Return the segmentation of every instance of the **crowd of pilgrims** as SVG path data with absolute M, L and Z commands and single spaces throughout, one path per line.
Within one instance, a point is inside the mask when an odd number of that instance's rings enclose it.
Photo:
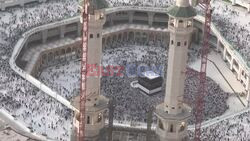
M 222 35 L 222 36 L 226 38 L 241 55 L 247 63 L 250 61 L 250 22 L 249 20 L 245 20 L 245 18 L 249 18 L 250 15 L 244 11 L 232 9 L 232 6 L 223 4 L 217 1 L 213 2 L 214 7 L 213 22 Z
M 117 105 L 115 109 L 115 119 L 121 123 L 125 122 L 126 123 L 130 122 L 134 124 L 138 124 L 146 122 L 146 115 L 151 106 L 155 106 L 163 102 L 165 89 L 165 84 L 163 84 L 163 91 L 155 95 L 149 96 L 142 93 L 139 89 L 135 89 L 130 86 L 130 83 L 138 79 L 137 75 L 140 75 L 138 70 L 138 66 L 142 65 L 146 65 L 150 68 L 153 66 L 162 66 L 161 70 L 155 70 L 161 73 L 162 77 L 166 78 L 165 74 L 167 66 L 168 47 L 158 41 L 158 44 L 154 44 L 153 42 L 137 42 L 141 40 L 136 39 L 123 42 L 121 41 L 114 41 L 108 44 L 109 45 L 115 44 L 116 48 L 114 46 L 108 47 L 104 50 L 102 62 L 104 66 L 112 64 L 113 65 L 124 66 L 123 76 L 118 78 L 115 74 L 113 77 L 107 76 L 102 77 L 102 81 L 101 85 L 103 94 L 111 99 L 115 99 Z M 228 108 L 226 101 L 229 97 L 229 93 L 224 92 L 219 85 L 209 78 L 207 78 L 208 90 L 208 96 L 205 97 L 205 103 L 204 117 L 206 120 L 223 114 Z M 195 106 L 195 94 L 197 94 L 197 87 L 199 83 L 198 76 L 190 73 L 187 77 L 185 84 L 185 99 L 187 99 L 186 103 L 191 104 L 190 106 L 193 107 Z M 199 55 L 197 49 L 193 47 L 189 49 L 189 63 L 197 59 Z M 193 123 L 195 117 L 191 117 L 190 123 Z M 145 71 L 142 67 L 142 72 Z M 135 65 L 134 68 L 130 66 Z
M 39 80 L 48 86 L 53 90 L 57 92 L 63 97 L 70 101 L 76 96 L 79 95 L 80 75 L 80 61 L 77 61 L 80 59 L 72 59 L 72 61 L 65 61 L 64 63 L 60 64 L 50 67 L 44 68 L 39 76 L 38 75 Z
M 163 101 L 164 97 L 164 90 L 156 95 L 150 96 L 141 93 L 140 90 L 132 88 L 130 85 L 133 81 L 137 80 L 138 72 L 137 70 L 139 65 L 146 65 L 150 68 L 154 66 L 158 67 L 157 73 L 161 73 L 162 77 L 166 78 L 165 74 L 167 67 L 168 46 L 165 42 L 158 39 L 157 41 L 147 41 L 143 39 L 130 39 L 126 40 L 118 40 L 107 42 L 103 53 L 102 64 L 104 68 L 109 65 L 116 66 L 122 66 L 124 68 L 119 76 L 117 71 L 111 76 L 103 76 L 101 83 L 101 93 L 110 99 L 114 99 L 117 104 L 115 110 L 115 120 L 120 123 L 127 123 L 139 125 L 146 123 L 146 114 L 151 106 L 155 106 Z M 39 79 L 56 91 L 69 100 L 76 95 L 77 87 L 79 83 L 79 76 L 81 75 L 75 73 L 79 71 L 80 67 L 76 67 L 81 63 L 74 61 L 51 67 L 44 69 Z M 207 77 L 208 91 L 208 96 L 205 97 L 205 114 L 204 118 L 207 120 L 223 114 L 228 108 L 226 101 L 230 95 L 223 91 L 214 81 Z M 191 104 L 190 107 L 195 107 L 195 94 L 197 94 L 196 90 L 199 83 L 198 75 L 188 74 L 188 79 L 186 80 L 185 93 L 185 99 L 187 99 L 186 103 Z M 198 58 L 199 54 L 198 50 L 199 46 L 191 44 L 188 55 L 189 57 L 189 64 Z M 193 124 L 194 117 L 189 121 Z M 163 84 L 163 89 L 165 89 L 165 84 Z M 143 67 L 141 72 L 145 71 Z
M 227 3 L 222 0 L 214 0 L 212 1 L 212 5 L 213 11 L 212 20 L 218 30 L 219 30 L 223 37 L 225 37 L 241 55 L 247 63 L 250 61 L 250 51 L 249 47 L 250 37 L 250 21 L 245 18 L 250 16 L 244 8 L 244 10 L 240 9 L 240 10 L 234 7 L 229 3 Z M 174 4 L 176 2 L 173 0 L 107 0 L 111 6 L 124 6 L 122 5 L 131 6 L 145 6 L 164 7 L 168 7 Z M 196 7 L 198 15 L 199 14 L 204 15 L 204 11 L 200 7 Z
M 250 131 L 249 133 L 250 125 L 250 118 L 249 120 L 250 113 L 248 109 L 247 111 L 243 112 L 241 112 L 231 117 L 218 122 L 202 129 L 201 140 L 204 141 L 212 140 L 225 141 L 248 141 L 250 138 Z M 190 131 L 189 130 L 189 134 L 190 140 L 193 140 L 194 136 L 194 133 Z
M 138 6 L 153 7 L 151 6 L 158 7 L 167 7 L 173 4 L 174 4 L 175 0 L 107 0 L 107 2 L 108 2 L 110 6 L 114 7 L 125 6 Z
M 0 80 L 0 107 L 12 114 L 15 118 L 23 122 L 35 132 L 47 135 L 58 140 L 69 140 L 69 132 L 72 120 L 72 112 L 64 106 L 37 89 L 31 84 L 16 74 L 10 67 L 8 62 L 13 50 L 14 45 L 24 32 L 34 27 L 73 16 L 79 14 L 77 10 L 77 0 L 50 0 L 44 4 L 27 5 L 23 8 L 12 8 L 0 13 Z M 114 98 L 117 103 L 115 114 L 115 120 L 122 122 L 126 121 L 142 122 L 146 121 L 145 115 L 150 107 L 162 102 L 164 94 L 162 93 L 149 97 L 130 87 L 130 83 L 137 78 L 125 77 L 102 77 L 102 93 L 109 98 Z M 143 44 L 133 41 L 126 42 L 110 42 L 110 46 L 114 45 L 115 49 L 108 49 L 104 52 L 109 56 L 115 57 L 114 62 L 118 65 L 125 65 L 132 62 L 138 65 L 139 63 L 152 64 L 163 64 L 167 59 L 166 51 L 167 47 L 163 45 L 147 43 Z M 239 17 L 239 13 L 233 10 L 228 6 L 218 5 L 215 9 L 215 13 L 213 19 L 214 23 L 224 36 L 236 45 L 235 48 L 247 58 L 249 57 L 249 49 L 248 45 L 249 37 L 249 33 L 245 26 L 242 26 L 240 22 L 236 23 L 232 23 L 232 16 Z M 209 128 L 204 129 L 204 133 L 208 134 L 204 138 L 213 140 L 214 137 L 225 140 L 231 139 L 228 135 L 236 137 L 234 139 L 238 141 L 237 134 L 241 140 L 249 139 L 249 135 L 243 131 L 248 130 L 244 123 L 249 123 L 249 113 L 244 113 L 240 115 L 224 121 Z M 229 94 L 222 91 L 218 84 L 208 78 L 208 96 L 205 97 L 205 118 L 212 118 L 222 114 L 226 111 L 228 107 L 226 103 Z M 163 7 L 168 6 L 174 1 L 160 0 L 135 0 L 131 1 L 119 0 L 107 0 L 113 6 L 131 5 L 138 6 L 159 6 Z M 186 102 L 192 105 L 197 85 L 198 85 L 197 78 L 193 76 L 187 76 L 192 78 L 186 80 L 185 92 L 185 96 L 188 100 Z M 138 55 L 130 49 L 131 47 L 139 49 L 137 50 L 145 53 L 143 56 Z M 223 9 L 223 13 L 216 13 L 216 9 Z M 125 58 L 125 60 L 120 60 L 120 58 Z M 164 70 L 167 70 L 165 65 Z M 193 122 L 193 117 L 190 121 Z M 126 47 L 121 48 L 122 45 Z M 153 54 L 159 54 L 158 56 Z
M 0 72 L 0 108 L 5 110 L 28 127 L 34 132 L 48 136 L 57 140 L 69 140 L 72 118 L 72 112 L 60 103 L 45 94 L 46 93 L 41 92 L 30 83 L 22 78 L 11 69 L 9 64 L 9 60 L 13 51 L 13 49 L 17 41 L 25 31 L 27 31 L 34 27 L 48 23 L 61 20 L 78 14 L 77 7 L 77 0 L 52 0 L 42 4 L 31 4 L 21 8 L 17 7 L 6 9 L 6 11 L 0 12 L 0 65 L 1 63 Z

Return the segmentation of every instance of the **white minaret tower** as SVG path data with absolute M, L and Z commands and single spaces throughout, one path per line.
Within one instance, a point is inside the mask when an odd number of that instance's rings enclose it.
M 184 105 L 183 101 L 184 87 L 185 75 L 187 60 L 188 46 L 190 45 L 191 37 L 193 30 L 193 18 L 196 14 L 195 9 L 189 5 L 189 0 L 176 0 L 176 5 L 172 7 L 168 10 L 169 20 L 168 24 L 168 28 L 170 32 L 170 42 L 168 63 L 167 78 L 166 85 L 165 98 L 164 103 L 157 106 L 155 112 L 158 118 L 156 132 L 160 138 L 161 141 L 184 141 L 187 137 L 187 120 L 190 116 L 190 108 Z
M 100 131 L 105 125 L 104 112 L 109 109 L 108 108 L 108 104 L 109 100 L 107 98 L 100 94 L 100 90 L 101 76 L 98 71 L 98 67 L 101 65 L 102 51 L 102 36 L 103 26 L 106 20 L 106 18 L 104 14 L 103 5 L 104 7 L 102 0 L 90 0 L 90 6 L 89 11 L 90 13 L 88 29 L 89 31 L 88 47 L 88 51 L 87 53 L 88 57 L 87 59 L 87 63 L 90 67 L 89 71 L 88 69 L 89 74 L 87 74 L 87 80 L 86 95 L 87 93 L 85 108 L 86 108 L 85 135 L 86 140 L 91 141 L 97 141 L 99 136 Z M 79 115 L 78 116 L 76 113 L 74 122 L 75 126 L 75 131 L 78 131 Z M 76 103 L 79 103 L 79 98 L 77 98 Z M 78 109 L 79 109 L 79 105 L 75 104 Z M 82 1 L 79 2 L 82 3 Z M 71 139 L 74 140 L 76 139 Z
M 101 75 L 100 74 L 96 76 L 87 76 L 87 87 L 86 92 L 87 94 L 86 107 L 85 136 L 93 141 L 97 139 L 100 131 L 104 126 L 105 125 L 105 121 L 103 115 L 104 115 L 104 111 L 108 109 L 108 101 L 104 96 L 100 94 Z M 88 63 L 86 64 L 94 65 L 96 66 L 93 71 L 98 72 L 97 68 L 101 65 L 102 51 L 102 36 L 103 26 L 105 22 L 104 11 L 105 10 L 98 10 L 98 7 L 93 7 L 97 5 L 92 3 L 93 8 L 92 6 L 90 9 L 89 31 L 88 50 Z

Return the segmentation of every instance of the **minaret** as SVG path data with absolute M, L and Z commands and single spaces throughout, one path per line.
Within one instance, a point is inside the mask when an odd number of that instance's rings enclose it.
M 96 75 L 98 76 L 87 76 L 87 87 L 86 91 L 87 95 L 86 106 L 85 136 L 90 140 L 93 141 L 97 140 L 99 134 L 101 129 L 104 127 L 105 123 L 104 116 L 103 118 L 104 112 L 104 111 L 108 109 L 108 100 L 104 96 L 100 94 L 100 83 L 101 75 Z M 97 68 L 101 65 L 102 53 L 102 36 L 103 26 L 105 22 L 104 10 L 100 9 L 98 1 L 101 1 L 99 0 L 90 0 L 90 11 L 89 30 L 88 51 L 88 63 L 91 67 L 91 65 L 95 65 L 94 71 L 97 71 Z
M 158 117 L 157 126 L 156 132 L 160 138 L 161 141 L 184 141 L 187 137 L 187 119 L 191 116 L 190 108 L 184 105 L 183 101 L 184 89 L 185 75 L 187 60 L 188 46 L 190 45 L 193 28 L 193 19 L 196 14 L 195 9 L 189 5 L 189 0 L 176 0 L 176 4 L 168 9 L 169 20 L 168 24 L 168 28 L 170 32 L 170 36 L 168 65 L 166 86 L 164 103 L 157 106 L 155 113 Z
M 108 104 L 109 100 L 107 98 L 100 94 L 100 90 L 101 76 L 99 73 L 98 68 L 101 64 L 102 54 L 102 36 L 103 26 L 106 20 L 104 13 L 103 4 L 102 0 L 89 0 L 90 4 L 89 9 L 90 16 L 89 14 L 88 37 L 89 35 L 88 42 L 88 48 L 87 57 L 88 55 L 87 61 L 88 67 L 86 91 L 86 102 L 85 107 L 86 111 L 85 124 L 85 136 L 86 140 L 91 141 L 97 141 L 100 131 L 105 125 L 104 112 L 108 110 Z M 74 121 L 77 128 L 78 125 L 79 115 L 78 117 L 76 113 L 75 117 Z M 76 103 L 79 103 L 78 99 Z M 79 104 L 77 107 L 79 110 Z M 75 130 L 78 131 L 78 129 Z

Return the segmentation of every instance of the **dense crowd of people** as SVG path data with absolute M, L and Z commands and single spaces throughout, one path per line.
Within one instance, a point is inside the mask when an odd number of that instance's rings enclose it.
M 152 44 L 148 46 L 137 42 L 133 45 L 134 42 L 130 41 L 125 44 L 119 43 L 121 46 L 117 48 L 109 48 L 104 51 L 103 60 L 103 65 L 115 65 L 124 66 L 124 77 L 102 77 L 102 88 L 104 95 L 117 101 L 117 105 L 115 113 L 115 119 L 122 122 L 125 121 L 130 121 L 137 122 L 141 123 L 146 121 L 146 114 L 151 106 L 155 106 L 163 101 L 164 97 L 164 90 L 158 94 L 151 96 L 147 96 L 146 94 L 142 94 L 139 89 L 134 89 L 130 87 L 130 83 L 135 80 L 137 80 L 137 71 L 137 67 L 143 64 L 150 66 L 154 65 L 156 66 L 163 65 L 162 71 L 163 77 L 165 77 L 167 57 L 167 52 L 168 48 L 165 46 L 157 46 Z M 206 120 L 223 114 L 228 108 L 226 101 L 230 95 L 225 92 L 211 79 L 207 78 L 208 86 L 208 96 L 205 97 L 205 112 L 204 110 Z M 186 81 L 185 92 L 185 97 L 187 100 L 186 102 L 190 104 L 191 107 L 194 107 L 195 100 L 195 96 L 199 82 L 198 75 L 194 76 L 190 73 Z M 196 56 L 194 51 L 189 51 L 192 53 L 192 57 L 198 57 L 198 51 L 196 51 Z M 134 68 L 130 68 L 131 64 L 138 66 Z M 194 117 L 189 122 L 193 123 Z M 194 58 L 189 60 L 194 62 Z M 194 48 L 189 50 L 195 50 Z M 136 76 L 136 77 L 129 77 L 131 76 Z M 120 91 L 121 88 L 124 91 Z
M 204 108 L 203 112 L 204 112 L 203 116 L 203 120 L 208 120 L 219 116 L 223 114 L 229 107 L 227 104 L 227 99 L 229 98 L 230 94 L 231 93 L 224 92 L 218 84 L 211 79 L 209 78 L 208 77 L 206 81 L 207 89 L 206 87 L 207 92 L 206 96 L 203 97 L 204 103 Z M 197 104 L 195 100 L 197 94 L 199 94 L 198 92 L 199 80 L 199 76 L 192 73 L 188 73 L 185 84 L 185 92 L 184 99 L 187 99 L 187 101 L 183 101 L 187 104 L 193 108 L 193 112 L 195 111 L 196 105 Z M 190 124 L 194 123 L 195 119 L 194 114 L 193 117 L 189 120 Z
M 246 16 L 249 17 L 250 15 L 244 11 L 238 10 L 229 5 L 224 4 L 219 1 L 214 1 L 213 4 L 214 9 L 213 16 L 213 22 L 216 26 L 222 35 L 224 37 L 225 37 L 242 56 L 247 64 L 250 60 L 250 27 L 250 21 L 246 20 Z
M 39 76 L 39 80 L 51 88 L 69 101 L 71 101 L 75 96 L 79 95 L 80 75 L 80 61 L 75 60 L 75 61 L 66 62 L 63 64 L 59 64 L 55 66 L 43 69 L 41 75 Z
M 22 122 L 26 126 L 32 130 L 30 131 L 45 135 L 58 140 L 69 140 L 70 136 L 70 131 L 72 128 L 72 119 L 73 115 L 72 111 L 56 101 L 56 100 L 48 96 L 44 93 L 33 87 L 32 84 L 28 83 L 24 80 L 15 78 L 14 82 L 16 82 L 11 85 L 7 84 L 0 85 L 11 90 L 0 91 L 0 103 L 1 103 L 0 107 L 5 109 L 7 112 L 11 113 L 14 118 Z
M 174 4 L 175 0 L 107 0 L 107 2 L 108 2 L 110 6 L 114 7 L 123 6 L 140 6 L 153 7 L 151 6 L 158 7 L 167 7 L 173 4 Z
M 250 125 L 250 120 L 249 118 L 250 114 L 249 110 L 245 112 L 243 112 L 234 116 L 215 123 L 209 126 L 202 129 L 202 133 L 201 138 L 202 141 L 212 140 L 225 141 L 232 141 L 230 140 L 237 141 L 246 141 L 250 139 L 250 131 L 249 133 Z M 190 131 L 189 132 L 190 139 L 191 141 L 194 137 L 194 133 Z
M 22 121 L 35 132 L 48 135 L 51 138 L 59 140 L 69 140 L 70 128 L 72 125 L 72 111 L 37 89 L 31 84 L 16 74 L 10 67 L 8 62 L 13 50 L 14 45 L 24 32 L 34 27 L 78 15 L 77 0 L 50 0 L 46 3 L 37 5 L 27 5 L 23 8 L 12 8 L 0 13 L 0 107 L 11 113 L 17 119 Z M 131 121 L 141 123 L 146 121 L 146 113 L 149 108 L 162 102 L 164 96 L 163 92 L 152 96 L 147 96 L 136 89 L 131 88 L 129 84 L 137 78 L 123 76 L 125 77 L 102 77 L 102 93 L 109 98 L 114 98 L 117 102 L 115 113 L 115 119 L 120 122 Z M 156 43 L 152 42 L 142 44 L 142 43 L 130 40 L 126 42 L 118 41 L 107 44 L 108 49 L 104 51 L 103 64 L 121 65 L 126 66 L 131 63 L 136 65 L 145 64 L 164 64 L 167 60 L 167 46 L 160 42 Z M 240 22 L 240 16 L 244 13 L 232 10 L 230 6 L 215 3 L 213 6 L 215 7 L 213 21 L 226 39 L 228 39 L 245 58 L 250 62 L 249 49 L 249 21 Z M 244 125 L 249 124 L 249 112 L 248 112 L 214 125 L 203 130 L 204 135 L 204 140 L 214 140 L 214 137 L 219 140 L 245 140 L 249 138 L 249 134 L 244 131 L 250 129 Z M 47 78 L 41 78 L 42 80 L 69 100 L 74 96 L 75 85 L 79 79 L 74 73 L 78 73 L 80 71 L 69 70 L 66 64 L 63 71 L 59 69 L 53 74 L 52 70 L 48 69 L 51 73 L 46 75 L 52 77 L 51 81 Z M 204 115 L 206 120 L 223 114 L 228 108 L 226 101 L 229 94 L 222 91 L 218 84 L 208 78 L 208 94 L 205 98 L 205 106 Z M 175 1 L 173 0 L 107 0 L 111 6 L 125 6 L 123 5 L 167 7 Z M 194 99 L 197 89 L 198 81 L 197 77 L 189 76 L 190 78 L 186 80 L 185 93 L 185 97 L 189 100 L 185 101 L 193 107 Z M 62 82 L 57 83 L 53 83 L 60 79 L 61 75 L 67 75 L 67 78 L 60 81 L 65 81 L 69 80 L 72 85 L 68 86 L 64 85 L 61 86 Z M 199 53 L 193 48 L 190 53 Z M 188 61 L 195 61 L 194 57 Z M 165 64 L 163 72 L 166 70 Z M 189 121 L 193 123 L 193 118 Z M 130 70 L 132 73 L 136 70 Z M 78 79 L 76 81 L 71 79 Z M 218 130 L 223 132 L 217 132 Z
M 131 82 L 135 81 L 140 72 L 137 68 L 141 65 L 147 65 L 150 69 L 154 66 L 158 67 L 158 71 L 164 78 L 167 66 L 168 46 L 159 40 L 153 42 L 151 41 L 147 42 L 140 39 L 133 40 L 129 39 L 130 40 L 123 41 L 119 40 L 110 42 L 106 44 L 105 49 L 103 53 L 102 64 L 105 67 L 109 65 L 116 66 L 121 66 L 125 68 L 122 71 L 122 76 L 117 76 L 116 71 L 113 76 L 103 76 L 101 84 L 102 91 L 101 93 L 111 99 L 115 99 L 117 105 L 115 109 L 115 120 L 121 123 L 145 124 L 147 118 L 146 114 L 151 106 L 155 106 L 161 103 L 164 98 L 164 90 L 156 95 L 150 96 L 141 93 L 139 89 L 134 89 L 130 87 Z M 70 99 L 78 94 L 74 92 L 77 92 L 79 80 L 79 74 L 75 74 L 80 70 L 79 63 L 81 62 L 73 61 L 68 63 L 50 67 L 44 70 L 40 78 L 44 83 L 51 87 L 63 96 Z M 209 93 L 205 98 L 205 120 L 207 120 L 222 115 L 228 108 L 226 101 L 230 95 L 224 92 L 214 81 L 208 78 L 207 80 Z M 186 102 L 189 103 L 191 107 L 195 107 L 195 96 L 199 82 L 198 76 L 193 76 L 191 73 L 186 81 L 185 94 Z M 193 45 L 189 50 L 189 62 L 194 61 L 198 58 L 199 54 L 197 45 Z M 194 117 L 189 121 L 193 124 Z
M 0 12 L 0 65 L 1 63 L 0 72 L 0 108 L 4 109 L 13 115 L 16 119 L 25 123 L 25 125 L 35 132 L 46 135 L 49 137 L 59 140 L 69 140 L 72 118 L 72 112 L 60 103 L 40 91 L 31 84 L 18 75 L 10 68 L 9 59 L 13 51 L 15 44 L 24 32 L 38 26 L 67 18 L 78 14 L 77 5 L 77 0 L 51 0 L 46 3 L 27 5 L 22 8 L 17 7 L 8 9 L 4 12 Z
M 231 5 L 231 4 L 226 2 L 222 0 L 214 0 L 212 1 L 213 13 L 212 18 L 214 23 L 223 36 L 224 37 L 233 45 L 236 50 L 240 53 L 247 63 L 250 61 L 250 51 L 249 47 L 250 37 L 250 24 L 249 20 L 246 20 L 245 16 L 250 16 L 247 12 L 245 8 L 245 10 L 240 9 L 240 10 L 232 6 Z M 174 4 L 176 2 L 173 0 L 107 0 L 110 5 L 114 7 L 119 6 L 144 6 L 163 7 L 168 7 Z M 204 14 L 204 12 L 200 7 L 196 7 L 198 13 L 202 15 Z
M 162 70 L 165 70 L 165 64 L 167 57 L 167 53 L 166 46 L 160 46 L 154 47 L 153 45 L 149 46 L 143 45 L 134 41 L 130 41 L 123 44 L 123 43 L 119 42 L 120 46 L 116 48 L 109 48 L 104 51 L 103 58 L 102 62 L 104 66 L 110 65 L 119 66 L 123 66 L 124 70 L 121 72 L 124 74 L 122 77 L 116 76 L 116 74 L 112 77 L 102 77 L 102 81 L 101 85 L 103 94 L 109 98 L 114 99 L 117 104 L 115 110 L 115 115 L 114 117 L 117 121 L 127 123 L 127 122 L 140 123 L 146 122 L 146 114 L 150 107 L 160 103 L 164 96 L 163 93 L 152 96 L 148 96 L 140 93 L 139 89 L 134 89 L 129 86 L 131 82 L 137 79 L 138 74 L 137 67 L 142 64 L 146 65 L 150 67 L 154 65 L 157 66 L 164 65 Z M 114 41 L 115 44 L 119 44 L 117 43 Z M 135 65 L 132 67 L 130 66 Z

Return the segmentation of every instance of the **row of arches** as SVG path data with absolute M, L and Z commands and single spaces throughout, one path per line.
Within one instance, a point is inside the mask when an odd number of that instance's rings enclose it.
M 81 46 L 74 45 L 72 46 L 67 46 L 55 49 L 45 51 L 40 54 L 38 60 L 33 68 L 31 72 L 31 75 L 35 76 L 39 76 L 42 68 L 48 67 L 56 64 L 61 63 L 67 60 L 67 61 L 72 60 L 79 58 L 80 58 L 81 54 Z
M 248 76 L 246 71 L 244 70 L 240 64 L 235 58 L 233 54 L 227 49 L 227 47 L 218 40 L 217 46 L 217 50 L 221 53 L 223 59 L 228 65 L 230 69 L 235 75 L 238 80 L 242 83 L 245 88 L 245 90 L 249 90 L 249 76 Z
M 180 124 L 173 123 L 163 124 L 162 120 L 160 119 L 158 119 L 158 124 L 157 124 L 159 129 L 165 131 L 169 132 L 170 133 L 174 133 L 183 132 L 187 127 L 186 123 L 185 122 L 181 122 Z
M 123 31 L 123 32 L 108 34 L 109 35 L 104 35 L 102 40 L 103 46 L 103 47 L 107 45 L 108 43 L 112 43 L 114 41 L 129 41 L 133 40 L 140 41 L 163 41 L 167 42 L 169 37 L 169 33 L 164 32 L 160 32 L 144 31 Z
M 106 22 L 104 26 L 105 27 L 107 27 L 119 24 L 130 23 L 136 23 L 148 25 L 153 26 L 162 26 L 166 27 L 168 26 L 167 22 L 169 17 L 168 17 L 167 13 L 154 12 L 140 11 L 123 11 L 121 12 L 111 13 L 106 15 Z
M 61 48 L 54 50 L 48 51 L 41 53 L 40 58 L 41 56 L 41 65 L 44 66 L 48 66 L 48 65 L 60 62 L 66 59 L 74 59 L 80 57 L 81 53 L 81 49 L 80 45 L 79 47 L 74 46 L 72 47 Z

